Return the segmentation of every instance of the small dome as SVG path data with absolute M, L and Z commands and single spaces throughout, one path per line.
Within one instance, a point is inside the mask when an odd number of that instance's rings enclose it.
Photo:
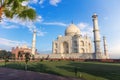
M 62 37 L 62 35 L 60 35 L 59 34 L 58 39 Z
M 26 44 L 22 45 L 21 49 L 22 48 L 28 48 Z
M 80 30 L 76 25 L 72 24 L 70 24 L 65 31 L 65 35 L 68 36 L 80 35 Z
M 62 35 L 57 36 L 60 37 L 62 37 Z

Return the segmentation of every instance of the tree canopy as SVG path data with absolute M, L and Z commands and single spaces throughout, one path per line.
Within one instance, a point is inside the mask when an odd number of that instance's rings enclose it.
M 4 14 L 7 18 L 14 18 L 12 17 L 16 16 L 21 19 L 26 20 L 32 20 L 32 21 L 36 19 L 36 11 L 28 6 L 29 5 L 23 5 L 23 2 L 27 1 L 26 2 L 30 0 L 0 0 L 0 19 L 2 19 L 2 15 Z

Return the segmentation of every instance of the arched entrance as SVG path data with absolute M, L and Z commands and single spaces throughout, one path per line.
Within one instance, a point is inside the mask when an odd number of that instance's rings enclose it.
M 63 53 L 69 53 L 69 49 L 68 48 L 69 46 L 67 42 L 63 42 Z

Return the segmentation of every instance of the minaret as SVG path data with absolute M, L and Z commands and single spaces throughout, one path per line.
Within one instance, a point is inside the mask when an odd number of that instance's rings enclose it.
M 95 53 L 95 57 L 96 59 L 100 59 L 101 58 L 101 54 L 100 41 L 100 34 L 98 24 L 98 16 L 99 15 L 95 14 L 92 16 L 93 20 L 93 25 L 94 39 L 94 43 Z
M 107 47 L 106 38 L 107 37 L 103 36 L 103 40 L 104 50 L 104 54 L 106 57 L 107 59 L 108 57 L 108 51 Z
M 33 31 L 33 35 L 32 46 L 32 55 L 35 55 L 36 49 L 36 30 Z

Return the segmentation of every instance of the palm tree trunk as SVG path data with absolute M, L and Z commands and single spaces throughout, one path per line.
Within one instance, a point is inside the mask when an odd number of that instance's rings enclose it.
M 0 3 L 0 21 L 1 21 L 2 16 L 4 9 L 4 1 L 6 0 L 1 0 Z

